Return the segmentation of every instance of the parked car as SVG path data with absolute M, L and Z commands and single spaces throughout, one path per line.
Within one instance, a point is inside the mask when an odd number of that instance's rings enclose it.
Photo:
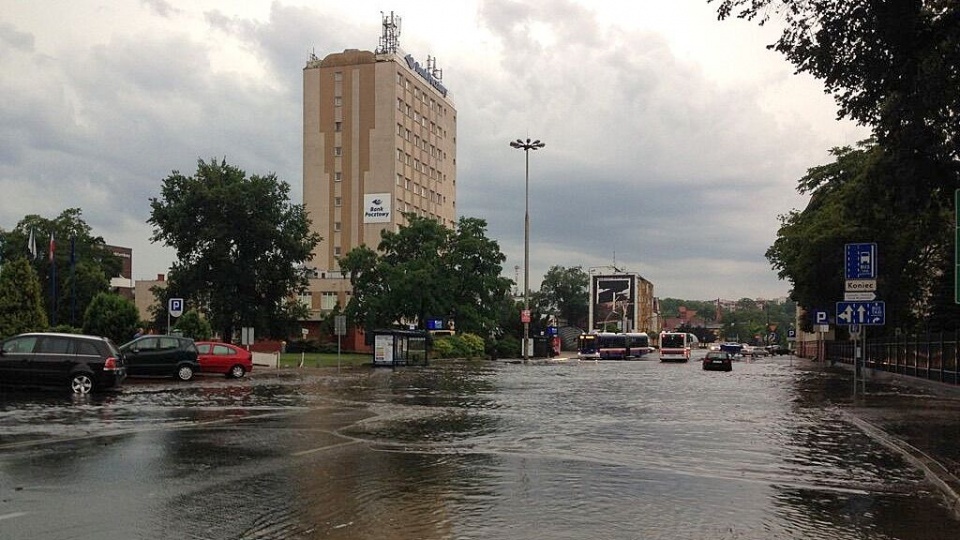
M 769 351 L 765 348 L 760 346 L 755 346 L 744 344 L 741 349 L 740 354 L 745 357 L 749 356 L 752 357 L 758 357 L 765 356 L 769 355 Z
M 154 376 L 174 377 L 180 380 L 185 381 L 192 379 L 195 373 L 199 372 L 198 351 L 193 340 L 185 337 L 166 335 L 144 335 L 124 344 L 120 347 L 127 369 L 127 375 L 131 377 Z
M 74 394 L 84 394 L 105 389 L 119 387 L 126 376 L 126 371 L 123 357 L 115 344 L 109 338 L 87 335 L 51 333 L 24 333 L 0 342 L 0 384 L 36 387 L 56 387 L 69 389 Z
M 733 355 L 724 351 L 708 351 L 702 362 L 702 366 L 704 370 L 711 370 L 732 371 L 732 365 Z
M 215 373 L 224 374 L 230 378 L 241 378 L 253 369 L 252 355 L 248 350 L 229 344 L 217 342 L 195 342 L 199 355 L 200 369 L 202 373 Z

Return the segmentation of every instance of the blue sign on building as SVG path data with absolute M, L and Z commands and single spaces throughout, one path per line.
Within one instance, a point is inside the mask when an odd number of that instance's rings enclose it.
M 855 243 L 845 245 L 845 276 L 847 280 L 860 279 L 876 279 L 877 275 L 877 243 Z

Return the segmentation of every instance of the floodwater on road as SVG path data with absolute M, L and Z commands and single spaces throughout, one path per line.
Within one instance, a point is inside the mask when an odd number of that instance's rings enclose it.
M 425 368 L 369 369 L 257 377 L 238 381 L 204 378 L 186 384 L 166 381 L 126 384 L 122 392 L 79 401 L 55 395 L 0 392 L 0 538 L 7 539 L 315 539 L 773 539 L 955 539 L 958 524 L 918 471 L 849 424 L 823 396 L 825 373 L 796 369 L 785 356 L 735 364 L 732 373 L 703 372 L 697 362 L 676 365 L 647 361 L 523 365 L 495 363 L 437 364 Z

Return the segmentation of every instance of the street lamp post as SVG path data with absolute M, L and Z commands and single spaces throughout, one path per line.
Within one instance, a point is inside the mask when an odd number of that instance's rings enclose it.
M 518 139 L 509 143 L 511 147 L 524 150 L 525 154 L 525 206 L 524 229 L 524 311 L 523 324 L 524 328 L 523 343 L 523 362 L 526 364 L 529 360 L 528 342 L 529 338 L 529 226 L 529 154 L 531 150 L 536 150 L 544 147 L 545 143 L 527 138 L 526 140 Z

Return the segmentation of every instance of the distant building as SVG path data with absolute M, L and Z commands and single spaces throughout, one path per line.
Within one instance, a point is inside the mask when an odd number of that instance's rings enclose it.
M 107 245 L 104 247 L 108 250 L 121 261 L 121 270 L 119 275 L 111 277 L 110 282 L 111 289 L 121 296 L 128 299 L 133 300 L 135 295 L 134 286 L 132 279 L 132 261 L 133 255 L 132 248 Z
M 159 304 L 152 290 L 154 287 L 165 288 L 169 285 L 164 274 L 158 274 L 156 280 L 136 280 L 135 285 L 134 299 L 141 321 L 153 321 L 153 316 L 150 309 Z
M 313 228 L 323 239 L 314 252 L 309 290 L 299 300 L 312 311 L 304 326 L 310 334 L 319 328 L 316 322 L 338 305 L 345 307 L 351 293 L 348 277 L 341 273 L 337 259 L 361 244 L 377 249 L 382 231 L 396 231 L 406 222 L 402 214 L 407 212 L 437 220 L 447 228 L 456 226 L 456 153 L 457 115 L 451 94 L 442 82 L 442 74 L 430 56 L 424 64 L 399 48 L 399 18 L 391 15 L 383 17 L 383 34 L 376 52 L 352 49 L 328 55 L 321 60 L 311 55 L 303 71 L 303 200 Z

